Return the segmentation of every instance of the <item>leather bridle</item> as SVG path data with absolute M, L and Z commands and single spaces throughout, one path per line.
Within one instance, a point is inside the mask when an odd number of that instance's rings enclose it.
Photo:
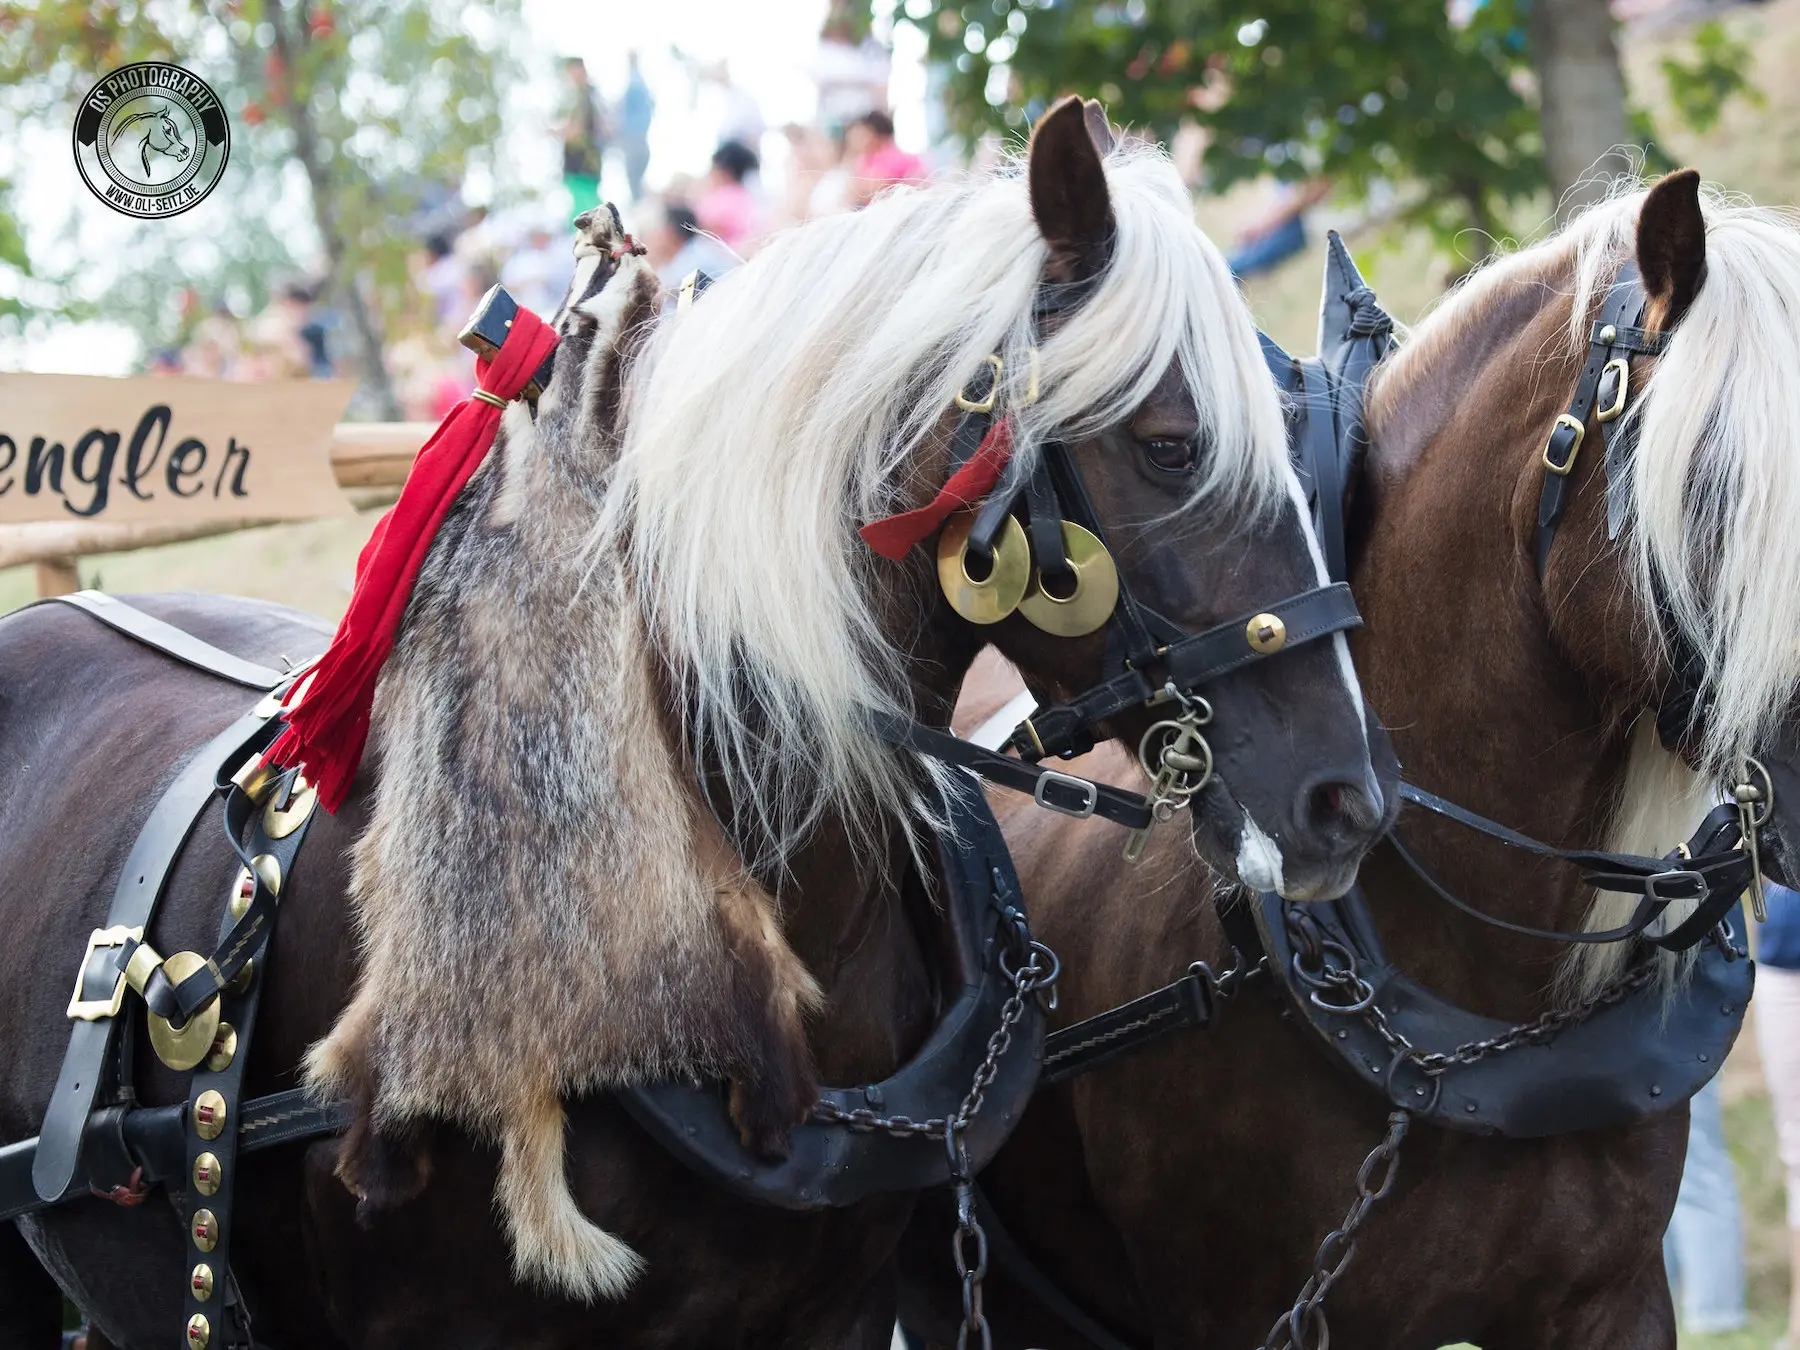
M 1362 623 L 1349 587 L 1341 578 L 1194 634 L 1185 631 L 1138 599 L 1121 573 L 1116 604 L 1106 622 L 1105 677 L 1068 701 L 1038 710 L 996 751 L 899 717 L 874 716 L 875 729 L 889 742 L 966 768 L 999 785 L 1033 795 L 1039 806 L 1081 818 L 1094 815 L 1140 830 L 1167 816 L 1206 780 L 1192 775 L 1175 795 L 1138 794 L 1048 768 L 1037 762 L 1053 755 L 1067 760 L 1094 747 L 1107 720 L 1132 709 L 1171 707 L 1179 716 L 1157 724 L 1165 742 L 1138 747 L 1147 772 L 1168 763 L 1164 755 L 1179 739 L 1165 729 L 1183 726 L 1189 738 L 1182 751 L 1202 753 L 1210 777 L 1210 753 L 1197 729 L 1211 718 L 1203 689 L 1226 675 Z M 1045 586 L 1059 586 L 1073 575 L 1061 527 L 1066 520 L 1089 532 L 1111 551 L 1106 530 L 1066 441 L 1046 441 L 1030 474 L 1009 490 L 994 491 L 980 506 L 968 533 L 968 555 L 992 562 L 1000 532 L 1015 518 L 1024 531 Z M 981 444 L 996 417 L 996 375 L 986 368 L 958 405 L 963 409 L 952 437 L 950 472 L 956 473 Z M 1081 287 L 1045 285 L 1033 311 L 1040 321 L 1077 307 L 1084 295 Z

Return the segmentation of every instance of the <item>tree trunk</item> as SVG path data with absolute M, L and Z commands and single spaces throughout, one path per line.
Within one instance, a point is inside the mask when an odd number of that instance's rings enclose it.
M 289 74 L 285 111 L 294 139 L 294 152 L 307 176 L 316 222 L 329 263 L 332 287 L 342 300 L 359 345 L 364 380 L 386 420 L 397 421 L 403 416 L 385 362 L 384 342 L 377 316 L 368 308 L 349 263 L 347 244 L 337 223 L 324 150 L 309 108 L 310 88 L 301 88 L 293 77 L 307 19 L 304 5 L 298 14 L 295 34 L 289 35 L 281 6 L 270 6 L 269 16 L 274 32 L 274 44 Z
M 1632 171 L 1633 161 L 1621 148 L 1628 145 L 1624 83 L 1608 0 L 1534 0 L 1529 9 L 1529 30 L 1541 99 L 1541 120 L 1550 184 L 1557 197 L 1559 218 L 1566 219 L 1577 207 L 1605 197 L 1611 176 Z

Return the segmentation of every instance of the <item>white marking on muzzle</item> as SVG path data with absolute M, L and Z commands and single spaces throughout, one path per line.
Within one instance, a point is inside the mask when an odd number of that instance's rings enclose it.
M 1257 892 L 1281 892 L 1284 885 L 1283 860 L 1279 847 L 1245 811 L 1236 862 L 1239 878 L 1244 885 Z

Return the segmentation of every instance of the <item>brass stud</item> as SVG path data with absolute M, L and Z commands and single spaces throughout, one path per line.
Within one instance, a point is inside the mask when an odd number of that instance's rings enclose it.
M 279 895 L 282 882 L 281 863 L 271 854 L 259 854 L 251 860 L 253 868 L 265 887 L 273 894 Z
M 222 1072 L 229 1067 L 235 1055 L 238 1043 L 237 1031 L 229 1024 L 222 1021 L 205 1061 L 206 1068 L 211 1072 Z
M 209 1197 L 218 1193 L 222 1184 L 222 1164 L 216 1155 L 209 1151 L 201 1154 L 196 1158 L 193 1168 L 193 1184 L 200 1194 Z
M 190 1278 L 190 1283 L 195 1299 L 202 1302 L 208 1301 L 213 1293 L 214 1277 L 211 1265 L 204 1263 L 195 1265 Z
M 193 1216 L 191 1227 L 191 1235 L 194 1246 L 203 1253 L 209 1253 L 218 1245 L 219 1229 L 216 1217 L 210 1209 L 199 1209 Z
M 186 1341 L 191 1350 L 206 1350 L 210 1340 L 210 1323 L 203 1314 L 196 1314 L 189 1318 L 186 1329 Z
M 1287 634 L 1285 623 L 1278 615 L 1265 612 L 1252 616 L 1246 627 L 1246 639 L 1253 650 L 1264 655 L 1272 654 L 1281 650 L 1285 643 Z
M 249 868 L 241 868 L 228 903 L 228 913 L 234 921 L 241 918 L 248 910 L 254 896 L 255 880 Z
M 224 1133 L 228 1112 L 227 1104 L 222 1094 L 213 1088 L 200 1093 L 194 1104 L 194 1126 L 196 1134 L 202 1139 L 210 1141 L 218 1139 Z

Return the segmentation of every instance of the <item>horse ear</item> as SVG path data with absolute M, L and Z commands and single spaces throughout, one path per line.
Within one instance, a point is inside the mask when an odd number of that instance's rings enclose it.
M 1117 141 L 1103 105 L 1090 99 L 1083 102 L 1084 121 L 1090 138 L 1103 158 L 1116 148 Z
M 1034 218 L 1052 253 L 1048 273 L 1051 279 L 1064 282 L 1084 280 L 1102 270 L 1109 255 L 1114 232 L 1114 219 L 1099 150 L 1090 134 L 1081 100 L 1072 96 L 1059 101 L 1035 124 L 1028 153 L 1028 184 Z
M 1647 294 L 1658 312 L 1660 327 L 1665 330 L 1675 327 L 1701 289 L 1705 275 L 1706 224 L 1699 200 L 1700 174 L 1690 167 L 1663 177 L 1645 198 L 1638 221 L 1636 248 L 1639 269 Z

